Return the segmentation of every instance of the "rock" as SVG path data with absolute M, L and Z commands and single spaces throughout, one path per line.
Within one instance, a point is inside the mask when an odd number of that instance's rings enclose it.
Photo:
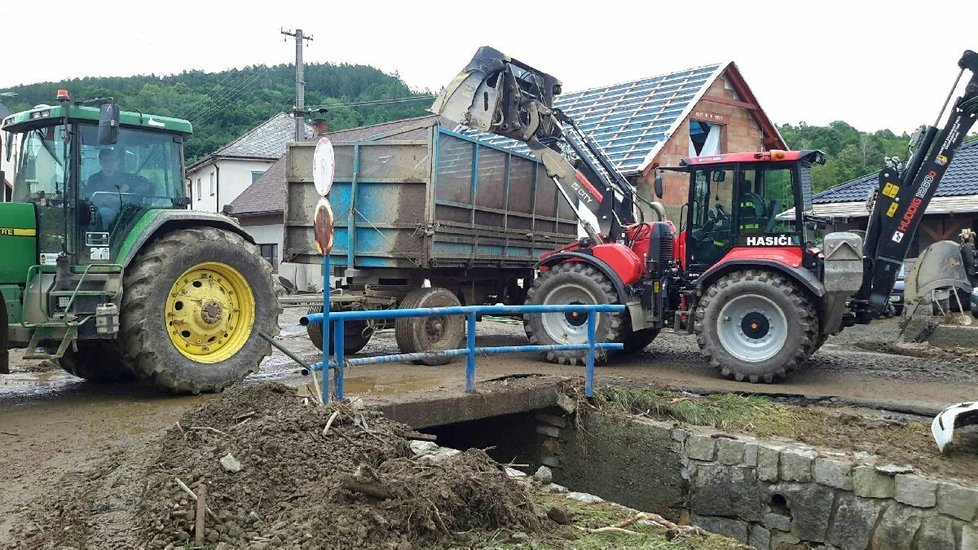
M 220 542 L 215 546 L 215 550 L 232 550 L 232 549 L 231 545 L 226 542 Z
M 517 543 L 521 543 L 529 541 L 530 538 L 529 535 L 523 532 L 518 531 L 510 534 L 510 541 Z
M 749 539 L 748 532 L 749 527 L 746 522 L 735 519 L 723 517 L 699 516 L 693 516 L 693 524 L 710 532 L 729 537 L 743 544 L 747 544 Z
M 731 439 L 721 438 L 716 443 L 717 449 L 716 453 L 718 462 L 728 465 L 738 465 L 742 463 L 744 459 L 745 443 L 741 441 Z
M 767 528 L 786 532 L 790 531 L 790 526 L 791 518 L 792 517 L 776 513 L 765 513 L 762 520 L 762 525 Z
M 758 443 L 747 442 L 749 443 L 745 443 L 744 456 L 744 464 L 747 466 L 751 466 L 756 467 L 758 464 Z
M 430 454 L 422 455 L 420 458 L 434 462 L 439 462 L 460 454 L 460 451 L 450 448 L 440 447 Z
M 241 463 L 229 452 L 220 459 L 220 463 L 225 470 L 236 473 L 241 471 L 243 467 Z
M 757 453 L 757 471 L 758 477 L 761 481 L 772 482 L 778 481 L 780 448 L 764 445 L 759 445 Z
M 551 469 L 546 466 L 540 466 L 534 474 L 534 479 L 542 484 L 547 484 L 551 483 L 553 479 L 553 475 Z
M 955 550 L 956 546 L 956 539 L 954 529 L 954 524 L 952 520 L 939 516 L 924 518 L 916 538 L 917 547 L 932 550 Z
M 366 409 L 366 406 L 362 398 L 358 397 L 353 397 L 350 401 L 351 408 L 355 411 L 362 411 Z
M 672 440 L 681 443 L 685 441 L 687 435 L 685 430 L 681 428 L 677 427 L 671 429 L 670 434 Z
M 397 549 L 398 550 L 413 550 L 413 546 L 410 542 L 406 541 L 403 541 L 398 544 Z
M 892 498 L 894 494 L 895 485 L 893 476 L 878 473 L 873 466 L 857 466 L 853 470 L 854 493 L 858 496 L 873 498 Z
M 816 454 L 812 450 L 789 448 L 781 451 L 780 460 L 780 479 L 784 481 L 790 481 L 806 483 L 812 481 L 812 468 Z
M 869 547 L 873 529 L 882 510 L 880 501 L 872 499 L 862 499 L 850 493 L 840 493 L 837 498 L 835 514 L 826 539 L 827 543 L 846 549 L 853 548 L 863 549 Z
M 781 495 L 791 516 L 791 533 L 799 539 L 813 541 L 824 541 L 833 507 L 834 493 L 832 489 L 815 484 L 782 483 L 770 486 L 768 490 L 770 495 L 769 502 L 777 500 L 775 495 Z
M 699 464 L 692 474 L 689 490 L 689 507 L 691 512 L 701 516 L 710 516 L 731 515 L 733 506 L 733 493 L 731 485 L 731 475 L 729 467 L 717 464 Z
M 686 444 L 686 452 L 688 457 L 695 460 L 714 461 L 716 442 L 712 437 L 705 435 L 691 433 L 688 437 Z
M 937 503 L 938 511 L 965 521 L 972 521 L 978 512 L 978 489 L 963 487 L 959 485 L 948 483 L 940 483 L 937 492 Z M 976 540 L 976 548 L 978 548 L 978 540 Z
M 758 525 L 751 526 L 749 538 L 747 544 L 753 548 L 764 549 L 770 548 L 771 538 L 770 530 Z
M 898 474 L 906 474 L 913 473 L 915 469 L 911 466 L 906 464 L 895 464 L 891 463 L 889 464 L 881 465 L 875 467 L 876 471 L 882 474 L 894 476 Z
M 852 467 L 851 463 L 840 461 L 820 458 L 816 458 L 814 473 L 816 483 L 830 487 L 851 491 L 853 490 Z
M 874 534 L 873 541 L 874 548 L 885 548 L 895 550 L 908 550 L 913 547 L 912 542 L 921 522 L 922 510 L 898 504 L 895 504 L 886 509 Z
M 555 483 L 551 483 L 543 488 L 547 493 L 564 493 L 568 492 L 568 488 L 564 486 Z
M 576 409 L 577 404 L 576 400 L 565 394 L 559 394 L 557 398 L 557 405 L 568 414 L 573 413 Z
M 439 445 L 431 441 L 411 440 L 410 443 L 410 450 L 416 455 L 421 456 L 432 453 L 439 449 Z
M 909 474 L 900 474 L 895 476 L 895 484 L 894 499 L 901 503 L 923 508 L 927 508 L 934 507 L 937 502 L 937 494 L 938 482 L 920 476 Z
M 586 504 L 590 504 L 599 503 L 604 501 L 602 498 L 592 494 L 577 492 L 570 492 L 566 494 L 567 498 Z
M 510 467 L 505 467 L 505 471 L 508 477 L 516 479 L 526 478 L 527 474 L 521 471 Z
M 965 550 L 978 549 L 978 526 L 967 525 L 963 525 L 962 528 L 960 549 Z
M 574 517 L 574 513 L 565 507 L 558 505 L 552 505 L 547 512 L 547 517 L 553 521 L 561 525 L 566 525 L 571 523 Z

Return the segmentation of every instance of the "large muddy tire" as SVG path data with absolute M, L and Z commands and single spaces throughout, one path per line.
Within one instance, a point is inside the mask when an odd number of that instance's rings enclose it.
M 69 348 L 57 362 L 66 372 L 93 383 L 102 384 L 124 382 L 134 379 L 133 371 L 114 341 L 91 340 L 75 342 L 79 350 L 75 351 Z
M 727 378 L 755 383 L 771 383 L 783 379 L 787 373 L 801 365 L 814 351 L 817 338 L 818 324 L 815 311 L 806 295 L 796 285 L 779 275 L 760 270 L 745 270 L 725 275 L 708 287 L 698 303 L 694 328 L 701 353 Z
M 163 389 L 177 393 L 217 392 L 258 370 L 260 363 L 271 351 L 271 346 L 259 333 L 272 337 L 278 334 L 278 316 L 281 311 L 269 264 L 261 257 L 258 247 L 234 232 L 213 228 L 193 228 L 172 231 L 147 244 L 126 270 L 121 313 L 121 340 L 136 375 Z
M 345 323 L 344 332 L 344 354 L 348 355 L 357 353 L 363 349 L 369 342 L 374 332 L 372 328 L 368 328 L 367 321 L 351 321 Z M 316 348 L 322 351 L 323 347 L 323 336 L 321 324 L 311 324 L 306 326 L 308 336 L 310 340 Z M 321 313 L 323 308 L 318 306 L 309 308 L 309 313 Z M 334 353 L 334 342 L 331 334 L 329 346 L 329 355 Z
M 623 348 L 621 353 L 626 354 L 641 352 L 656 338 L 660 331 L 657 327 L 630 332 L 623 338 Z
M 619 303 L 618 295 L 610 280 L 595 267 L 585 263 L 576 262 L 558 264 L 536 279 L 527 295 L 527 305 L 614 304 Z M 587 313 L 546 313 L 524 315 L 524 328 L 531 343 L 538 345 L 579 344 L 587 343 Z M 626 324 L 625 314 L 598 313 L 596 329 L 596 343 L 621 342 Z M 586 350 L 570 351 L 549 351 L 544 354 L 548 361 L 568 365 L 584 364 L 587 354 Z M 595 360 L 607 359 L 607 353 L 596 349 Z
M 455 316 L 439 316 L 399 318 L 395 320 L 395 338 L 401 353 L 411 353 L 441 351 L 462 348 L 465 335 L 465 316 L 453 315 Z M 409 292 L 399 305 L 399 309 L 426 308 L 460 306 L 461 304 L 457 296 L 445 288 L 422 288 Z M 418 364 L 432 365 L 442 365 L 450 363 L 453 357 L 434 357 L 414 362 Z

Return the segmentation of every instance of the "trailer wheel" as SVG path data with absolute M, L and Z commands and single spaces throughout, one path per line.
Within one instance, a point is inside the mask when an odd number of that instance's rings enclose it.
M 813 353 L 817 339 L 818 324 L 813 305 L 797 286 L 777 274 L 759 270 L 745 270 L 725 275 L 708 287 L 698 303 L 694 328 L 701 353 L 726 377 L 741 381 L 771 383 L 782 379 L 792 370 L 799 366 Z
M 272 337 L 278 333 L 279 304 L 270 266 L 260 255 L 258 247 L 234 232 L 208 227 L 173 230 L 147 245 L 126 269 L 121 312 L 121 338 L 136 375 L 168 391 L 179 393 L 217 392 L 257 370 L 263 358 L 271 352 L 271 346 L 259 333 Z
M 78 350 L 74 351 L 70 347 L 57 362 L 68 373 L 93 383 L 102 384 L 125 382 L 133 379 L 134 375 L 131 367 L 117 346 L 116 342 L 103 340 L 77 341 Z
M 631 332 L 624 337 L 622 354 L 628 354 L 641 352 L 656 338 L 660 331 L 658 328 L 650 328 Z
M 452 316 L 440 316 L 401 318 L 395 319 L 395 338 L 401 353 L 411 353 L 441 351 L 461 348 L 465 334 L 465 320 L 463 316 L 454 315 Z M 457 296 L 445 288 L 421 288 L 408 293 L 399 305 L 399 309 L 426 308 L 460 306 L 461 304 Z M 432 357 L 415 361 L 416 364 L 435 365 L 449 364 L 454 358 L 448 357 Z
M 605 275 L 592 265 L 579 262 L 569 262 L 556 265 L 536 279 L 528 293 L 526 303 L 532 305 L 597 304 L 615 304 L 620 301 L 614 287 Z M 578 344 L 587 343 L 587 313 L 544 313 L 524 315 L 524 328 L 531 343 L 541 345 Z M 599 313 L 596 328 L 596 339 L 597 343 L 622 341 L 626 314 Z M 548 361 L 568 365 L 585 364 L 586 350 L 570 351 L 548 351 L 545 356 Z M 595 359 L 605 360 L 608 354 L 602 350 L 596 350 Z
M 344 346 L 344 354 L 348 355 L 357 353 L 363 349 L 369 342 L 374 332 L 372 327 L 368 327 L 367 321 L 351 321 L 346 323 L 344 334 L 345 345 Z M 306 326 L 309 339 L 314 344 L 316 348 L 322 351 L 323 347 L 323 336 L 321 324 L 311 324 Z M 319 306 L 309 308 L 309 313 L 321 313 L 323 308 Z M 331 336 L 329 347 L 329 355 L 334 353 L 334 342 Z

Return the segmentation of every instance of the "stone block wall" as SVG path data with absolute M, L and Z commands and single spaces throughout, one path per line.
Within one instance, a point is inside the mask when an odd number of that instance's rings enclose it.
M 911 466 L 886 464 L 872 455 L 834 453 L 787 441 L 765 441 L 689 428 L 642 418 L 627 419 L 596 413 L 583 416 L 583 427 L 571 424 L 548 436 L 560 442 L 547 453 L 556 482 L 630 506 L 671 516 L 684 506 L 695 525 L 763 550 L 797 546 L 817 548 L 866 549 L 978 550 L 978 486 L 920 475 Z

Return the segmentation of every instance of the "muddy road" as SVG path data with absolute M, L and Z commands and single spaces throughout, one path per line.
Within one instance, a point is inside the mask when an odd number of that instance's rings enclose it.
M 209 396 L 165 397 L 137 384 L 103 386 L 86 383 L 42 362 L 16 360 L 22 355 L 15 350 L 12 374 L 0 378 L 0 460 L 5 466 L 0 472 L 0 547 L 11 544 L 10 529 L 28 520 L 19 512 L 27 509 L 31 500 L 67 472 L 83 471 L 105 454 L 138 443 L 172 425 L 187 409 L 213 398 Z M 597 384 L 626 383 L 653 384 L 698 392 L 727 391 L 805 396 L 902 411 L 931 413 L 951 403 L 975 399 L 978 394 L 978 358 L 965 356 L 914 357 L 866 351 L 897 340 L 898 327 L 893 319 L 851 329 L 830 339 L 804 368 L 779 385 L 751 385 L 724 380 L 701 359 L 693 337 L 664 332 L 644 353 L 615 359 L 597 370 Z M 414 400 L 464 388 L 464 360 L 438 367 L 394 364 L 347 368 L 346 393 L 372 401 Z M 476 382 L 519 374 L 539 373 L 581 377 L 584 369 L 547 364 L 530 353 L 478 358 Z M 245 382 L 274 381 L 300 387 L 310 381 L 289 358 L 277 351 L 264 362 L 262 371 Z M 479 346 L 526 343 L 521 323 L 490 319 L 480 324 Z M 311 363 L 319 353 L 307 340 L 304 327 L 298 327 L 298 310 L 287 310 L 283 316 L 281 341 Z M 397 352 L 392 331 L 380 331 L 363 352 L 372 354 Z

